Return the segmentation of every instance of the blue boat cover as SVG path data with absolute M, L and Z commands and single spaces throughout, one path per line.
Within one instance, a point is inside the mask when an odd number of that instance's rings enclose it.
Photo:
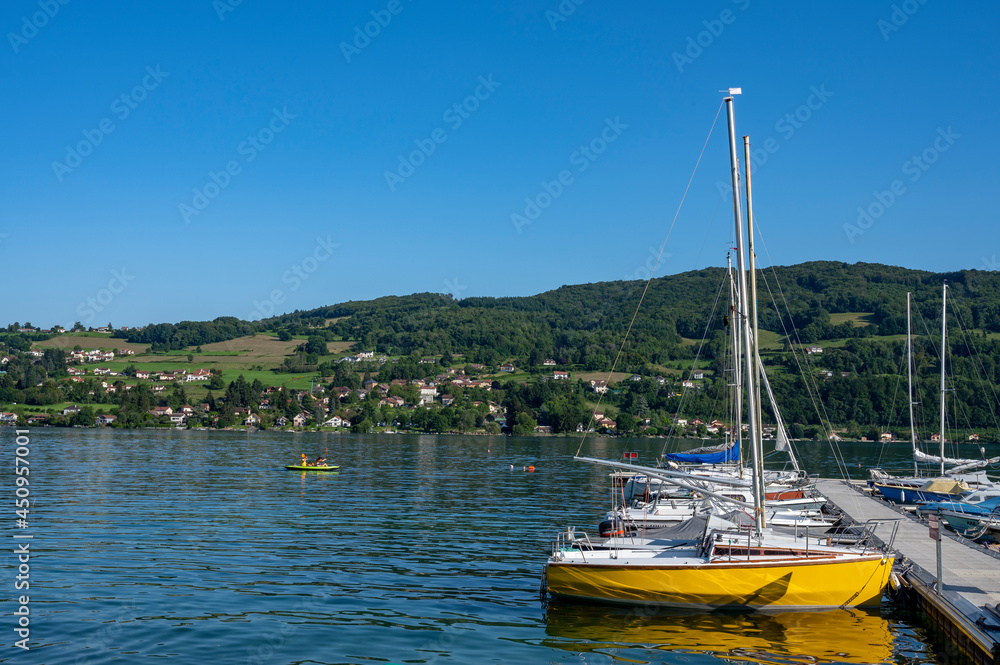
M 663 457 L 676 462 L 683 463 L 696 463 L 715 464 L 738 461 L 739 455 L 739 451 L 735 442 L 728 445 L 724 444 L 717 446 L 699 448 L 690 450 L 684 453 L 672 453 L 664 454 Z

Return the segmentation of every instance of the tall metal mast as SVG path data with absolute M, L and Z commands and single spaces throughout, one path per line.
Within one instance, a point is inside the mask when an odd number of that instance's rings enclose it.
M 945 394 L 946 390 L 945 386 L 946 370 L 946 305 L 947 283 L 945 282 L 943 288 L 942 315 L 942 336 L 941 359 L 940 392 L 940 474 L 943 476 L 945 472 L 944 464 L 945 452 Z
M 912 353 L 911 330 L 911 293 L 907 292 L 907 359 L 908 393 L 909 415 L 910 424 L 915 476 L 919 475 L 917 464 L 917 444 L 913 413 L 913 409 L 914 403 L 913 399 L 912 376 Z
M 739 478 L 743 479 L 742 430 L 741 424 L 742 414 L 742 397 L 740 351 L 741 338 L 740 333 L 739 318 L 736 314 L 740 297 L 733 273 L 731 253 L 727 257 L 731 295 L 730 318 L 730 333 L 732 348 L 732 355 L 733 367 L 732 371 L 733 381 L 733 409 L 732 420 L 735 430 L 733 438 L 738 450 L 737 466 Z
M 752 414 L 756 413 L 756 399 L 755 391 L 752 387 L 754 378 L 752 345 L 749 325 L 743 325 L 743 342 L 746 374 L 747 394 L 748 419 L 753 465 L 752 483 L 754 488 L 755 532 L 760 537 L 765 526 L 763 503 L 763 493 L 759 491 L 761 481 L 757 472 L 761 455 L 758 444 L 759 439 L 755 419 Z M 723 99 L 726 103 L 729 135 L 731 168 L 737 249 L 738 280 L 741 296 L 747 293 L 745 260 L 743 246 L 742 210 L 739 183 L 739 165 L 738 161 L 732 95 L 741 93 L 738 89 L 730 89 L 730 95 Z M 740 297 L 740 317 L 746 324 L 749 320 L 748 302 L 746 297 Z
M 754 371 L 754 381 L 749 385 L 755 394 L 756 410 L 749 416 L 756 419 L 756 431 L 762 439 L 762 417 L 761 413 L 762 405 L 760 388 L 761 384 L 760 373 L 756 278 L 752 202 L 750 144 L 749 137 L 744 135 L 744 166 L 746 177 L 747 232 L 748 230 L 747 249 L 749 264 L 750 296 L 748 300 L 753 347 L 753 356 L 751 361 Z M 762 465 L 754 471 L 758 479 L 760 495 L 764 497 L 763 468 L 762 454 L 753 463 Z M 762 440 L 759 443 L 762 449 Z

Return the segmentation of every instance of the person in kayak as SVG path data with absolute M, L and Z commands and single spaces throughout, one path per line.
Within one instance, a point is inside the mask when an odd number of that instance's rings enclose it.
M 318 456 L 313 464 L 315 466 L 321 466 L 325 465 L 326 461 L 325 457 L 319 456 Z
M 302 466 L 309 466 L 308 459 L 307 461 L 307 456 L 303 453 L 301 454 L 302 460 Z

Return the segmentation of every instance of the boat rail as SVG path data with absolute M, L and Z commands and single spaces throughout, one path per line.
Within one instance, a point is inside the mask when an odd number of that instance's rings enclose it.
M 557 555 L 558 553 L 575 550 L 580 552 L 586 562 L 585 550 L 593 552 L 595 548 L 587 533 L 581 532 L 582 535 L 577 535 L 575 527 L 567 527 L 566 531 L 558 533 L 556 539 L 552 545 L 552 556 Z

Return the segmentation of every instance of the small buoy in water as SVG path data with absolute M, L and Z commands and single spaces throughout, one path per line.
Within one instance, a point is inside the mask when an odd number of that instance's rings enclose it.
M 513 470 L 514 468 L 514 466 L 512 465 L 510 465 L 510 470 Z
M 535 467 L 533 466 L 528 466 L 527 469 L 529 472 L 533 472 L 535 469 Z

